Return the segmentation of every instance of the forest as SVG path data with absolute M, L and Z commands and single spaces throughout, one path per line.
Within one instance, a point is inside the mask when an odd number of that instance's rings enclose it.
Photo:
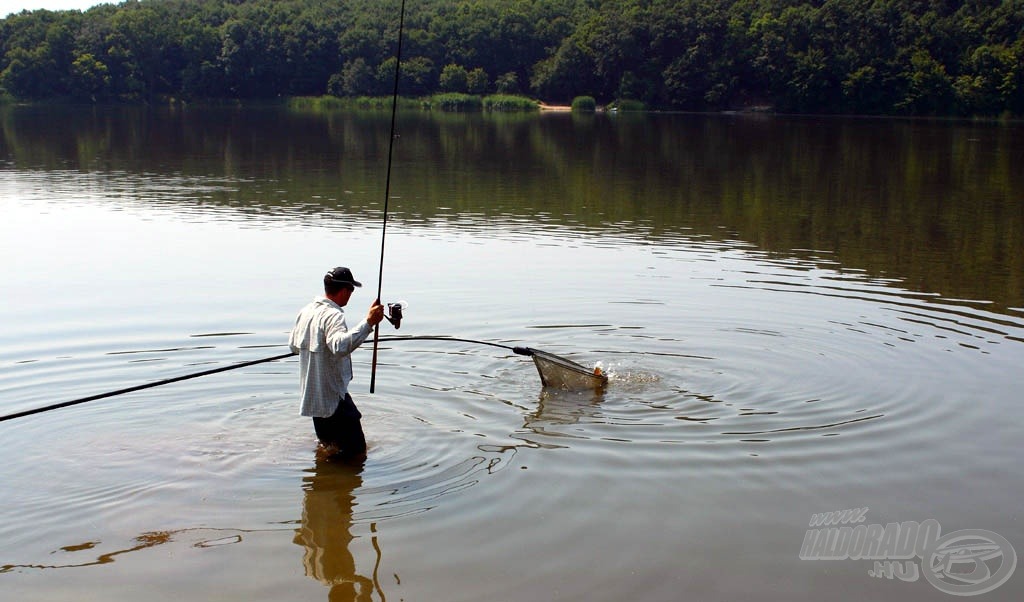
M 1024 0 L 818 0 L 406 0 L 399 93 L 412 98 L 441 93 L 525 95 L 551 104 L 591 95 L 601 104 L 630 102 L 650 109 L 699 111 L 762 110 L 791 113 L 939 116 L 1024 117 Z M 390 94 L 395 70 L 401 0 L 134 0 L 77 11 L 22 11 L 0 20 L 0 95 L 8 101 L 152 102 L 212 100 L 262 100 L 307 96 L 370 97 Z

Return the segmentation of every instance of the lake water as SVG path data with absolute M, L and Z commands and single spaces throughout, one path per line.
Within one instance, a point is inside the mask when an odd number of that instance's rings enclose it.
M 230 371 L 0 423 L 0 588 L 4 600 L 907 600 L 935 600 L 986 590 L 984 600 L 1020 600 L 1024 587 L 1015 554 L 1024 552 L 1021 393 L 1024 383 L 1024 134 L 1022 125 L 704 115 L 508 116 L 401 114 L 396 145 L 381 296 L 410 303 L 400 332 L 384 323 L 385 335 L 448 336 L 547 350 L 611 374 L 604 392 L 545 391 L 530 360 L 491 346 L 427 340 L 383 342 L 372 396 L 369 347 L 356 353 L 354 391 L 371 449 L 361 467 L 318 460 L 311 423 L 298 415 L 294 358 Z M 0 253 L 4 268 L 0 314 L 0 415 L 282 353 L 296 311 L 315 295 L 326 269 L 347 264 L 363 282 L 348 309 L 360 317 L 377 289 L 389 114 L 294 114 L 282 109 L 5 108 L 0 109 Z M 820 526 L 816 514 L 859 508 Z

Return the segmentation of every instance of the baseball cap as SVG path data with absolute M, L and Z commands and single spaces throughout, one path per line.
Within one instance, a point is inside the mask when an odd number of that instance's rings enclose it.
M 361 283 L 355 280 L 350 269 L 346 267 L 335 267 L 324 276 L 324 284 L 331 282 L 339 284 L 346 284 L 355 287 L 362 287 Z

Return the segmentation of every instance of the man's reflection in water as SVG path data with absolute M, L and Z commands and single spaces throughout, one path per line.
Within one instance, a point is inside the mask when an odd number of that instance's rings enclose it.
M 354 499 L 354 491 L 362 485 L 363 461 L 330 459 L 318 453 L 316 464 L 303 479 L 304 497 L 301 526 L 297 531 L 294 542 L 305 547 L 303 562 L 307 575 L 331 587 L 328 600 L 332 602 L 345 601 L 370 601 L 375 589 L 379 590 L 375 580 L 358 574 L 350 545 L 353 540 L 351 531 Z M 375 551 L 379 549 L 374 541 Z M 382 591 L 379 598 L 384 599 Z

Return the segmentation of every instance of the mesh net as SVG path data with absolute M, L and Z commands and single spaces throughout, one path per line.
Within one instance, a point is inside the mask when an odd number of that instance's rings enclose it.
M 599 368 L 591 370 L 581 365 L 561 357 L 545 352 L 532 349 L 532 357 L 541 379 L 543 386 L 571 390 L 601 389 L 607 382 L 607 376 L 602 373 Z

